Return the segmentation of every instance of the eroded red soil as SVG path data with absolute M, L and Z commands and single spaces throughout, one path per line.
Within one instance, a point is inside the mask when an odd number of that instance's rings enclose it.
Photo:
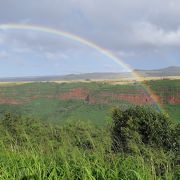
M 151 104 L 153 103 L 153 99 L 149 96 L 144 93 L 140 94 L 122 94 L 124 93 L 119 94 L 109 93 L 105 92 L 104 94 L 104 92 L 100 94 L 102 95 L 100 96 L 105 97 L 111 97 L 115 100 L 126 101 L 130 103 L 137 104 Z
M 89 91 L 87 89 L 79 88 L 75 88 L 67 92 L 62 93 L 59 95 L 59 99 L 65 100 L 74 99 L 82 99 L 80 100 L 86 99 L 87 95 L 88 97 Z
M 68 91 L 53 95 L 54 94 L 42 94 L 40 93 L 25 97 L 21 96 L 23 97 L 19 99 L 18 98 L 20 96 L 14 93 L 10 95 L 12 96 L 2 93 L 0 93 L 0 104 L 10 104 L 14 105 L 23 104 L 27 103 L 39 98 L 51 98 L 49 99 L 57 98 L 61 100 L 65 100 L 76 99 L 87 101 L 92 104 L 109 104 L 114 102 L 121 101 L 139 105 L 147 104 L 151 104 L 154 103 L 154 99 L 142 90 L 127 90 L 127 92 L 121 91 L 113 93 L 114 92 L 104 91 L 103 90 L 95 95 L 95 94 L 88 89 L 84 88 L 75 88 Z M 160 102 L 173 104 L 173 105 L 180 104 L 180 91 L 176 91 L 176 92 L 175 96 L 168 96 L 166 97 L 165 95 L 161 96 L 157 96 L 156 99 L 158 98 Z M 162 94 L 162 91 L 158 93 Z

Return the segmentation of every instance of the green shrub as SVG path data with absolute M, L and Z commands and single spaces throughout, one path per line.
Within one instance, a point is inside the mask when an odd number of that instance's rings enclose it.
M 113 144 L 113 148 L 118 151 L 128 152 L 132 150 L 133 149 L 129 146 L 132 146 L 132 144 L 142 145 L 142 144 L 157 148 L 162 148 L 165 150 L 169 150 L 175 148 L 176 143 L 174 139 L 173 138 L 173 129 L 171 124 L 167 115 L 158 112 L 152 109 L 139 106 L 136 106 L 123 111 L 119 109 L 114 109 L 112 115 L 113 121 L 112 136 Z

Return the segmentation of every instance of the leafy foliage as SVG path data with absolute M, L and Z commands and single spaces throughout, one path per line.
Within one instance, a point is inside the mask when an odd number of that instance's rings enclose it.
M 130 108 L 124 111 L 122 111 L 119 109 L 114 109 L 113 112 L 112 117 L 113 115 L 114 124 L 112 132 L 112 136 L 114 141 L 114 147 L 123 151 L 131 150 L 126 146 L 130 143 L 128 142 L 133 142 L 137 144 L 143 144 L 148 145 L 152 147 L 158 148 L 162 148 L 165 150 L 175 149 L 176 145 L 177 147 L 177 142 L 173 140 L 173 129 L 169 119 L 167 115 L 158 112 L 150 108 L 143 107 L 139 106 L 134 107 L 136 108 Z
M 113 121 L 113 126 L 111 131 L 112 137 L 112 148 L 114 152 L 118 152 L 123 153 L 130 155 L 131 154 L 135 155 L 137 154 L 142 156 L 149 161 L 156 161 L 155 166 L 155 171 L 157 175 L 163 175 L 165 172 L 165 166 L 167 166 L 169 161 L 176 166 L 178 164 L 177 159 L 179 157 L 178 152 L 180 151 L 179 136 L 180 136 L 179 125 L 174 126 L 171 124 L 167 115 L 160 113 L 150 108 L 138 106 L 136 107 L 130 108 L 123 111 L 118 108 L 113 109 L 112 115 Z

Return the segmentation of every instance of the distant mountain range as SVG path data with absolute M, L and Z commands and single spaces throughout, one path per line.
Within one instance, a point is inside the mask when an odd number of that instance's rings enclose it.
M 110 80 L 129 79 L 133 79 L 132 73 L 128 72 L 125 72 L 121 73 L 93 73 L 77 74 L 73 74 L 57 76 L 40 76 L 18 77 L 0 78 L 0 82 L 17 82 L 44 81 L 71 81 L 84 80 L 88 81 L 93 80 Z M 159 77 L 176 76 L 180 76 L 180 67 L 175 66 L 171 66 L 163 69 L 151 70 L 143 70 L 135 69 L 134 72 L 139 74 L 145 77 Z
M 159 77 L 174 76 L 180 76 L 180 67 L 176 66 L 172 66 L 165 68 L 161 69 L 151 70 L 134 70 L 134 72 L 136 72 L 143 76 L 148 77 Z

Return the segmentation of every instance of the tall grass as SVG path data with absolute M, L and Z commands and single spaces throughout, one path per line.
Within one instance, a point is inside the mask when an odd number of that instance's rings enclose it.
M 99 128 L 78 121 L 78 122 L 66 124 L 62 127 L 56 127 L 49 125 L 47 125 L 35 132 L 42 135 L 38 137 L 29 134 L 28 130 L 24 130 L 23 139 L 22 143 L 17 144 L 17 141 L 10 139 L 7 141 L 1 140 L 0 161 L 0 179 L 57 179 L 72 180 L 76 179 L 91 180 L 97 179 L 102 180 L 112 179 L 113 180 L 120 179 L 127 180 L 131 179 L 133 180 L 174 179 L 178 178 L 177 174 L 170 168 L 171 166 L 169 162 L 163 159 L 163 153 L 157 151 L 157 157 L 153 154 L 151 155 L 148 151 L 149 158 L 145 158 L 140 154 L 134 155 L 130 155 L 114 153 L 111 149 L 111 139 L 109 127 Z M 158 165 L 164 166 L 164 175 L 157 175 L 155 170 Z

